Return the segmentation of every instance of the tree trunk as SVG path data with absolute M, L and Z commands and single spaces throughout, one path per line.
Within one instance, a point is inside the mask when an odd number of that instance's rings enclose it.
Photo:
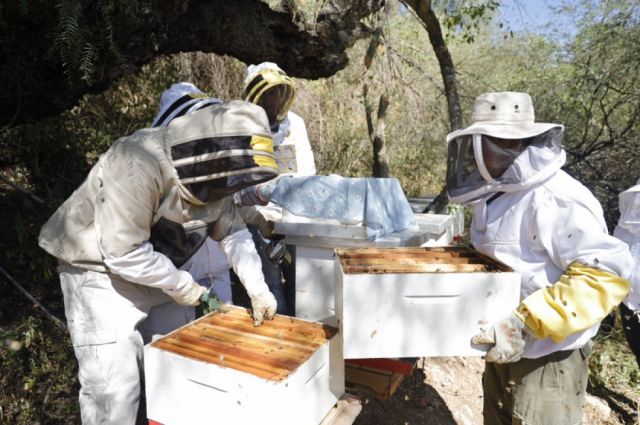
M 439 64 L 444 85 L 447 100 L 451 131 L 464 127 L 458 93 L 458 86 L 455 67 L 441 30 L 440 24 L 435 14 L 432 9 L 430 0 L 403 0 L 403 3 L 412 8 L 424 25 L 426 29 Z
M 412 8 L 424 25 L 438 61 L 443 80 L 448 109 L 450 124 L 450 130 L 453 131 L 463 127 L 463 119 L 459 99 L 457 78 L 454 64 L 443 36 L 439 21 L 432 9 L 430 0 L 401 0 L 408 6 Z M 427 206 L 423 212 L 427 213 L 438 213 L 443 211 L 448 202 L 445 186 L 432 202 Z

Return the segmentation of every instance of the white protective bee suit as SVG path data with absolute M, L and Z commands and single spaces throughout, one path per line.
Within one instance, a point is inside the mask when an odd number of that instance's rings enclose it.
M 602 319 L 629 294 L 628 280 L 632 260 L 626 245 L 608 234 L 601 206 L 588 189 L 559 168 L 565 163 L 565 152 L 562 148 L 563 125 L 534 122 L 534 112 L 530 97 L 525 93 L 503 92 L 482 94 L 475 101 L 470 126 L 447 135 L 449 150 L 447 189 L 450 200 L 473 208 L 471 242 L 476 250 L 508 265 L 521 274 L 521 303 L 512 315 L 476 336 L 472 342 L 495 344 L 487 354 L 485 376 L 485 423 L 496 423 L 508 406 L 515 406 L 513 417 L 528 423 L 551 423 L 578 423 L 581 415 L 580 404 L 586 388 L 586 353 L 569 354 L 587 345 L 595 334 Z M 566 352 L 573 368 L 565 377 L 553 375 L 555 357 L 549 357 L 548 376 L 528 382 L 517 368 L 533 363 L 529 359 L 545 359 L 557 352 Z M 544 386 L 544 379 L 558 382 L 560 393 Z M 495 392 L 496 382 L 508 383 L 505 392 Z M 487 376 L 499 376 L 488 385 Z M 500 423 L 511 423 L 510 415 Z
M 637 361 L 640 367 L 640 180 L 638 180 L 635 185 L 623 192 L 619 196 L 619 203 L 620 217 L 617 225 L 614 231 L 614 235 L 627 244 L 633 257 L 634 263 L 630 279 L 632 286 L 632 290 L 630 294 L 624 301 L 620 308 L 620 313 L 622 324 L 628 343 L 636 357 Z
M 228 195 L 249 185 L 266 181 L 278 175 L 265 111 L 246 102 L 237 101 L 217 105 L 176 120 L 168 128 L 144 129 L 116 141 L 92 169 L 83 184 L 66 200 L 42 228 L 39 239 L 40 246 L 60 261 L 60 277 L 67 321 L 79 368 L 81 414 L 83 423 L 135 424 L 140 395 L 143 345 L 153 334 L 164 333 L 184 324 L 193 318 L 193 309 L 180 307 L 197 305 L 204 290 L 189 273 L 178 269 L 194 254 L 209 235 L 220 241 L 221 248 L 232 262 L 252 299 L 255 316 L 272 317 L 275 312 L 275 301 L 269 292 L 259 269 L 248 255 L 253 242 L 240 232 L 244 225 Z M 161 314 L 152 314 L 152 308 L 162 305 Z M 235 176 L 234 183 L 230 182 L 229 176 Z
M 296 95 L 295 83 L 276 63 L 264 62 L 257 65 L 249 65 L 246 71 L 242 99 L 263 106 L 271 116 L 270 121 L 276 159 L 280 173 L 280 177 L 264 184 L 251 187 L 234 194 L 234 203 L 242 207 L 240 212 L 248 224 L 263 264 L 263 271 L 270 289 L 278 301 L 278 313 L 295 316 L 295 250 L 293 246 L 284 247 L 283 240 L 272 234 L 272 225 L 282 217 L 283 209 L 269 200 L 280 178 L 295 176 L 311 176 L 316 174 L 315 160 L 303 119 L 290 110 Z M 270 250 L 274 252 L 287 253 L 290 261 L 275 260 L 266 252 Z M 275 93 L 280 93 L 279 101 L 273 103 L 268 100 Z M 277 105 L 280 109 L 269 112 L 273 105 Z

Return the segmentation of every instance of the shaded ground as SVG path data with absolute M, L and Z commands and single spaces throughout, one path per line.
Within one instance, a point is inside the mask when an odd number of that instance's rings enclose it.
M 390 401 L 380 401 L 365 394 L 359 394 L 363 399 L 363 409 L 354 425 L 411 425 L 418 424 L 441 425 L 473 425 L 482 424 L 482 401 L 481 378 L 484 362 L 479 358 L 429 358 L 419 362 L 413 376 L 405 380 Z M 631 413 L 621 419 L 602 398 L 589 394 L 584 406 L 583 423 L 591 425 L 613 425 L 637 423 L 637 412 L 634 418 Z M 633 400 L 636 406 L 640 403 L 640 394 L 627 393 L 628 400 Z M 627 404 L 625 410 L 631 410 Z

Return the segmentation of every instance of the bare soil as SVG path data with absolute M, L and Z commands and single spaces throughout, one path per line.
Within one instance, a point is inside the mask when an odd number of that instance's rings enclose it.
M 481 381 L 484 364 L 482 358 L 429 358 L 420 360 L 412 377 L 406 378 L 390 401 L 381 401 L 363 393 L 358 394 L 362 399 L 363 408 L 354 425 L 411 425 L 418 424 L 441 425 L 473 425 L 482 424 L 482 407 L 483 401 Z M 624 421 L 608 406 L 607 401 L 588 393 L 583 410 L 583 423 L 591 425 L 623 425 L 637 423 L 637 411 L 634 420 Z M 635 401 L 636 407 L 640 400 L 640 394 L 626 394 Z

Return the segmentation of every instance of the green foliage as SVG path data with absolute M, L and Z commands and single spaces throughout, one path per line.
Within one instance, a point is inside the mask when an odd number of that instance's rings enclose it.
M 87 5 L 81 0 L 60 0 L 56 3 L 57 21 L 53 43 L 53 49 L 60 57 L 63 68 L 71 84 L 76 83 L 76 79 L 83 80 L 88 86 L 93 82 L 95 73 L 101 61 L 106 60 L 108 55 L 118 63 L 123 59 L 114 37 L 113 22 L 118 0 L 102 0 L 98 1 L 96 20 L 100 23 L 99 27 L 100 31 L 96 34 L 90 29 L 83 11 Z M 100 52 L 104 52 L 101 56 Z
M 612 331 L 606 334 L 597 334 L 596 341 L 593 352 L 589 360 L 590 373 L 589 378 L 591 386 L 600 392 L 606 392 L 607 389 L 624 392 L 629 391 L 633 392 L 640 390 L 640 369 L 637 362 L 626 341 L 619 316 L 619 312 L 616 312 L 616 324 Z
M 441 25 L 446 32 L 448 40 L 458 39 L 466 43 L 473 43 L 478 33 L 493 17 L 501 1 L 491 0 L 448 0 L 446 1 L 432 1 L 434 10 L 442 16 L 441 21 Z

